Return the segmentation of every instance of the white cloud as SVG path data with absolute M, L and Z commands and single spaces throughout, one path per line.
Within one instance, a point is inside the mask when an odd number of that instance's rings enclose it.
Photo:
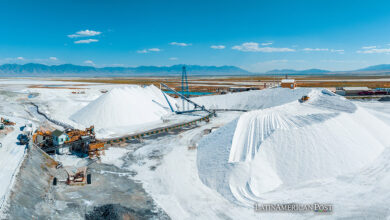
M 342 49 L 330 49 L 330 52 L 338 53 L 343 54 L 344 52 L 344 50 Z
M 56 57 L 49 57 L 49 60 L 53 61 L 57 61 L 59 59 Z
M 380 53 L 390 53 L 390 48 L 382 48 L 380 49 L 376 48 L 372 48 L 374 49 L 362 50 L 358 50 L 357 53 L 369 54 Z
M 83 62 L 86 64 L 91 65 L 95 65 L 95 63 L 91 60 L 87 60 Z
M 189 43 L 183 43 L 175 42 L 171 42 L 170 45 L 180 46 L 187 47 L 185 46 L 190 46 L 193 44 Z
M 169 60 L 178 60 L 178 58 L 176 57 L 170 57 Z
M 267 64 L 275 64 L 286 63 L 290 61 L 286 59 L 281 59 L 279 60 L 272 60 L 261 62 L 258 63 Z
M 342 49 L 336 49 L 320 48 L 306 48 L 302 49 L 303 51 L 310 52 L 315 52 L 328 51 L 334 53 L 340 53 L 340 54 L 344 53 L 344 50 Z
M 137 53 L 147 53 L 149 52 L 145 49 L 141 50 L 138 50 Z
M 376 46 L 363 46 L 362 49 L 367 50 L 376 48 Z
M 289 48 L 285 48 L 267 47 L 259 47 L 259 44 L 255 42 L 246 42 L 241 45 L 233 46 L 232 49 L 241 51 L 246 52 L 292 52 L 296 50 Z
M 92 42 L 98 42 L 98 40 L 96 39 L 84 39 L 86 40 L 82 40 L 74 41 L 75 44 L 88 44 Z
M 225 46 L 223 45 L 213 45 L 211 46 L 210 47 L 210 48 L 215 49 L 225 49 Z
M 159 52 L 162 50 L 158 48 L 150 48 L 148 49 L 138 50 L 137 53 L 144 53 L 155 52 Z
M 24 58 L 22 57 L 18 57 L 15 59 L 20 60 L 24 60 Z
M 101 32 L 97 31 L 90 30 L 86 29 L 88 30 L 83 30 L 79 31 L 74 34 L 68 35 L 69 38 L 88 37 L 96 36 L 101 34 Z
M 320 60 L 320 62 L 327 63 L 334 63 L 349 64 L 353 64 L 365 62 L 366 61 L 354 60 L 337 60 L 329 59 L 327 60 Z
M 327 48 L 304 48 L 303 51 L 329 51 L 329 49 Z
M 261 43 L 262 46 L 268 46 L 274 44 L 271 42 L 267 42 L 265 43 Z
M 153 52 L 157 52 L 162 51 L 158 48 L 151 48 L 147 50 Z

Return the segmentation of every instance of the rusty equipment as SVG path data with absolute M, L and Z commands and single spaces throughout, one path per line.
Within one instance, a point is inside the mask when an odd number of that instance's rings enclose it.
M 102 142 L 98 142 L 94 143 L 90 143 L 88 151 L 88 154 L 91 159 L 97 157 L 95 158 L 99 158 L 103 153 L 104 156 L 104 143 Z
M 43 142 L 43 141 L 48 139 L 51 138 L 52 134 L 52 132 L 48 130 L 37 130 L 33 135 L 33 141 L 35 144 L 39 144 Z
M 6 126 L 10 126 L 8 125 L 12 126 L 16 124 L 8 119 L 1 117 L 1 123 L 2 123 Z
M 99 158 L 104 152 L 104 142 L 100 142 L 95 139 L 94 125 L 84 130 L 72 129 L 66 129 L 64 132 L 67 136 L 66 140 L 62 144 L 56 145 L 53 142 L 52 132 L 50 131 L 38 130 L 34 133 L 33 137 L 34 143 L 39 145 L 45 152 L 54 152 L 59 149 L 64 148 L 69 148 L 70 151 L 75 152 L 81 153 L 83 155 L 87 155 L 91 158 Z
M 90 173 L 87 173 L 87 168 L 85 165 L 84 167 L 80 167 L 75 170 L 71 167 L 64 167 L 65 170 L 67 174 L 67 179 L 60 182 L 64 182 L 68 185 L 75 186 L 81 186 L 87 184 L 91 184 L 92 181 Z M 57 177 L 54 177 L 53 181 L 53 185 L 57 185 L 58 180 Z
M 69 139 L 69 140 L 64 143 L 68 143 L 73 142 L 77 140 L 78 140 L 83 136 L 94 136 L 95 134 L 94 130 L 94 126 L 89 126 L 91 127 L 87 128 L 83 131 L 84 130 L 72 129 L 68 129 L 64 132 L 68 135 Z

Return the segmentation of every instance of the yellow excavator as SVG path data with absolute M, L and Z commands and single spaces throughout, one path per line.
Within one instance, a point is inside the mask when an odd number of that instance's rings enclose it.
M 307 95 L 303 96 L 299 99 L 300 104 L 301 103 L 305 102 L 309 100 L 309 96 L 305 96 Z

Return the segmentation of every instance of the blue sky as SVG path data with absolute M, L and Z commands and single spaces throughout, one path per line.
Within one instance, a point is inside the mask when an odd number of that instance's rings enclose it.
M 307 0 L 285 1 L 278 0 L 268 1 L 235 1 L 229 0 L 219 1 L 152 1 L 148 0 L 140 1 L 99 0 L 83 1 L 60 0 L 40 1 L 0 0 L 0 63 L 22 63 L 35 62 L 47 64 L 73 63 L 82 65 L 107 66 L 169 65 L 178 64 L 223 65 L 235 65 L 251 71 L 262 72 L 278 68 L 291 68 L 298 69 L 319 68 L 333 70 L 351 70 L 377 64 L 390 63 L 390 1 Z

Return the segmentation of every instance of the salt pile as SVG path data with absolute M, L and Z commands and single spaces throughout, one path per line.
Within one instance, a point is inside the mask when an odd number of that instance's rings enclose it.
M 333 95 L 326 90 L 316 89 L 295 89 L 288 95 L 289 90 L 283 90 L 284 95 L 287 95 L 279 104 L 274 100 L 274 107 L 249 112 L 242 115 L 241 117 L 207 136 L 199 143 L 197 163 L 200 177 L 203 183 L 216 190 L 229 199 L 252 207 L 254 201 L 261 201 L 263 193 L 275 190 L 281 187 L 290 187 L 307 182 L 344 175 L 358 170 L 375 161 L 390 144 L 390 137 L 386 134 L 390 127 L 368 111 L 339 96 Z M 304 91 L 311 99 L 305 103 L 299 103 L 293 95 Z M 277 92 L 284 89 L 277 89 L 273 92 Z M 270 103 L 267 99 L 264 103 Z
M 139 86 L 131 86 L 120 88 L 115 88 L 90 103 L 72 115 L 70 119 L 85 126 L 94 125 L 97 129 L 127 126 L 132 126 L 161 121 L 163 116 L 171 114 L 171 111 L 168 104 L 163 95 L 161 90 L 152 85 L 143 88 Z M 176 101 L 172 97 L 167 96 L 172 105 L 173 108 L 176 109 L 175 105 Z
M 243 92 L 235 93 L 231 93 L 223 95 L 203 96 L 192 98 L 192 100 L 199 104 L 204 106 L 209 109 L 234 109 L 251 110 L 267 108 L 297 100 L 303 96 L 308 94 L 312 90 L 308 88 L 303 88 L 292 90 L 290 89 L 278 88 L 275 89 L 258 90 Z

